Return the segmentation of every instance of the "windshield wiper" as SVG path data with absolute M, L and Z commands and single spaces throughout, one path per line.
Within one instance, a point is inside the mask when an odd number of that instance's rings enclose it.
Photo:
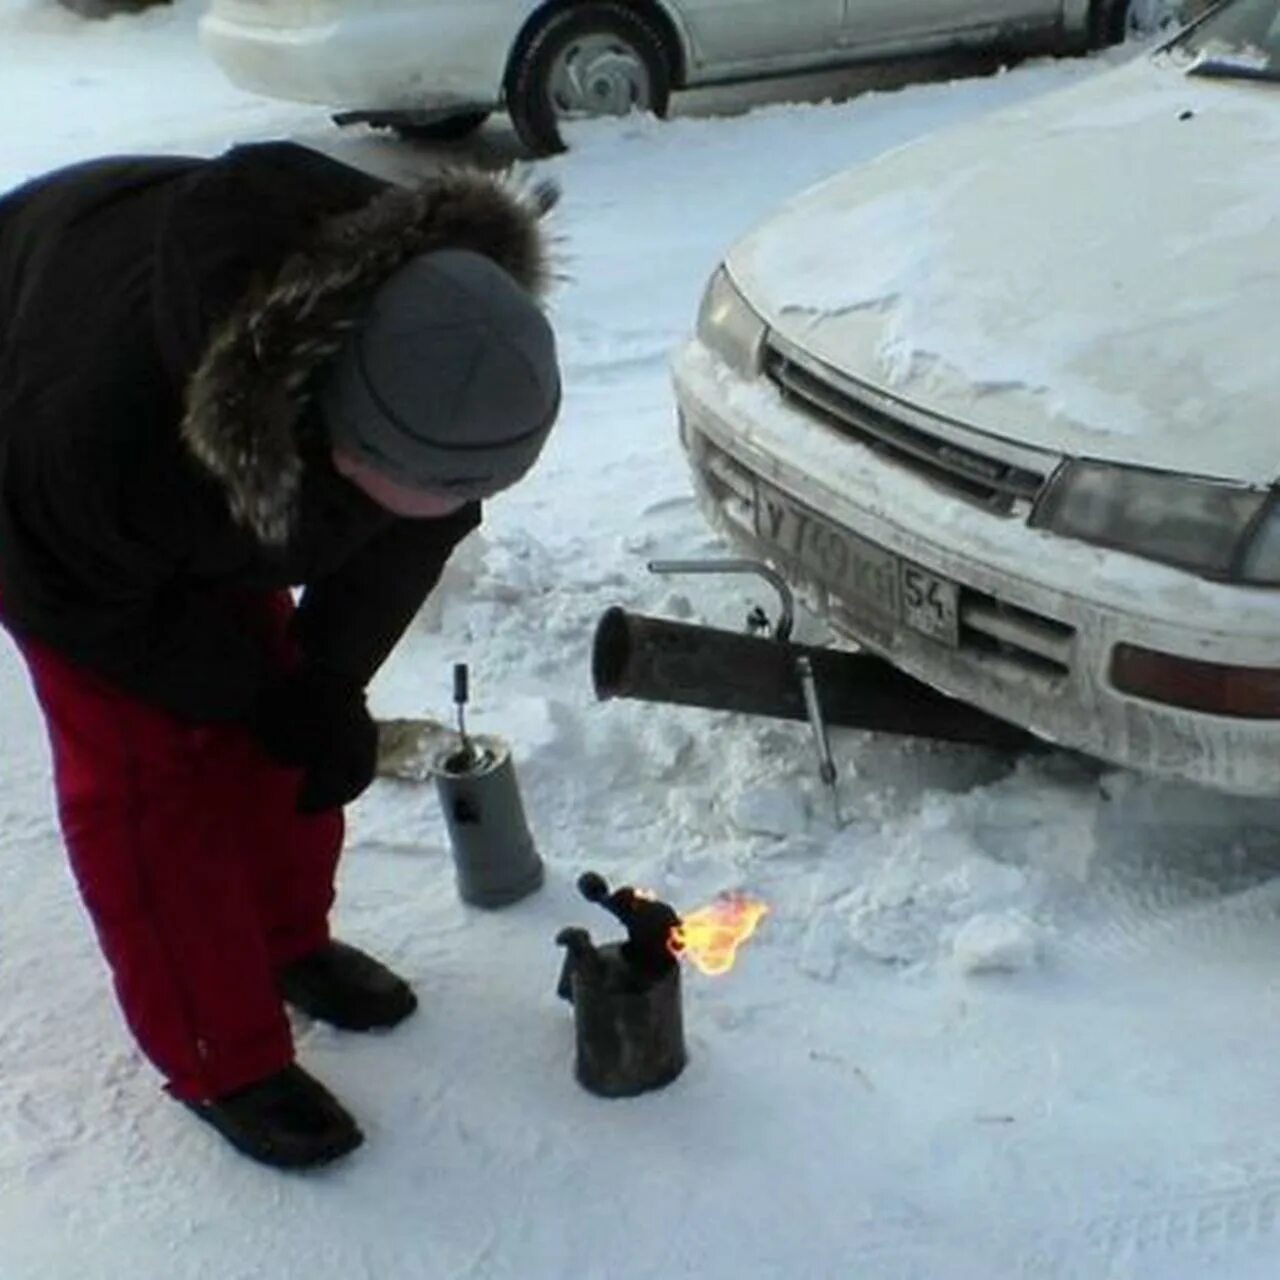
M 1233 60 L 1229 58 L 1204 58 L 1193 63 L 1187 70 L 1187 75 L 1223 79 L 1238 79 L 1251 81 L 1280 82 L 1280 68 L 1270 65 L 1254 65 L 1247 62 Z

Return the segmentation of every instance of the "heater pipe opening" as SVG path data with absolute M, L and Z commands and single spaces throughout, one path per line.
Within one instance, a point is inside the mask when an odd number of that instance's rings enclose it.
M 628 615 L 621 607 L 616 606 L 607 610 L 599 621 L 593 642 L 592 663 L 593 682 L 597 698 L 603 700 L 624 695 L 623 688 L 624 677 L 631 663 L 631 636 Z

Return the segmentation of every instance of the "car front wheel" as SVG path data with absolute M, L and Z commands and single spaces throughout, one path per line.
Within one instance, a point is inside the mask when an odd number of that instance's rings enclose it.
M 1184 0 L 1181 4 L 1173 0 L 1095 0 L 1091 18 L 1091 44 L 1095 49 L 1121 43 L 1131 35 L 1142 36 L 1158 31 L 1167 24 L 1179 21 L 1181 12 L 1195 7 Z
M 172 0 L 59 0 L 63 7 L 83 17 L 92 18 L 104 18 L 122 14 L 132 14 L 157 5 L 172 3 Z
M 663 37 L 643 12 L 610 1 L 575 4 L 551 13 L 515 53 L 506 81 L 507 108 L 522 143 L 536 154 L 550 154 L 565 150 L 559 124 L 565 120 L 624 115 L 637 111 L 665 116 L 671 94 L 671 67 Z

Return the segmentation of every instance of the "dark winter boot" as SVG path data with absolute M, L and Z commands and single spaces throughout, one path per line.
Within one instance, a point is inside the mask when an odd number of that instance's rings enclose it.
M 208 1102 L 185 1104 L 198 1116 L 212 1126 L 238 1150 L 261 1163 L 280 1168 L 299 1169 L 324 1165 L 350 1152 L 362 1143 L 363 1135 L 353 1119 L 326 1089 L 295 1063 L 265 1079 Z
M 417 1007 L 417 998 L 407 983 L 378 961 L 352 946 L 333 940 L 326 946 L 286 966 L 279 975 L 279 990 L 287 1002 L 312 1017 L 343 1029 L 360 1031 L 393 1026 L 411 1014 Z

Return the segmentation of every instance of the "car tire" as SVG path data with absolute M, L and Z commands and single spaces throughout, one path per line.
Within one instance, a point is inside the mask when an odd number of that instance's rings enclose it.
M 450 116 L 426 124 L 408 123 L 397 123 L 391 126 L 394 132 L 403 139 L 414 142 L 451 142 L 462 141 L 476 133 L 489 120 L 491 112 L 486 111 L 473 111 Z
M 1093 50 L 1120 44 L 1132 34 L 1146 35 L 1161 29 L 1162 25 L 1167 24 L 1175 11 L 1174 6 L 1151 5 L 1140 0 L 1095 0 L 1091 13 L 1089 45 Z
M 638 108 L 663 118 L 669 107 L 672 80 L 671 59 L 662 35 L 642 11 L 607 0 L 591 0 L 555 10 L 525 39 L 515 53 L 506 78 L 506 106 L 516 132 L 524 146 L 537 155 L 555 154 L 566 149 L 559 127 L 563 114 L 619 115 Z M 593 73 L 592 83 L 586 83 L 575 72 Z
M 1088 32 L 1082 51 L 1090 52 L 1111 46 L 1122 40 L 1127 19 L 1127 0 L 1093 0 L 1089 11 Z
M 60 0 L 61 6 L 82 17 L 97 19 L 111 17 L 122 14 L 134 14 L 155 6 L 172 3 L 172 0 Z

